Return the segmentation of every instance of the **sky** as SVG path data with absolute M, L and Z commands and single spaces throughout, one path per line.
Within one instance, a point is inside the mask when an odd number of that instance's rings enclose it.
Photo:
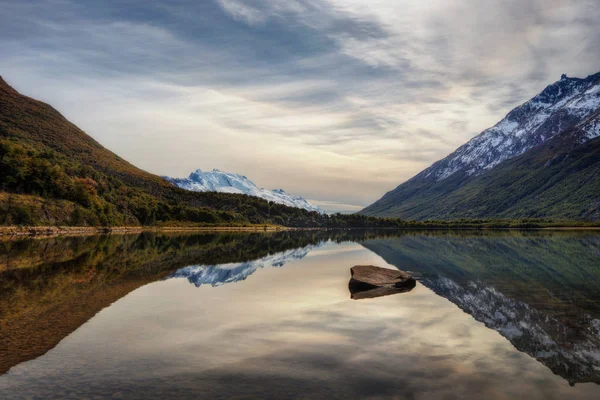
M 246 175 L 259 186 L 304 196 L 328 211 L 358 211 L 503 118 L 513 108 L 529 99 L 564 74 L 581 77 L 600 71 L 600 8 L 597 0 L 103 0 L 0 0 L 0 76 L 22 93 L 49 103 L 100 143 L 141 168 L 159 175 L 182 177 L 197 169 L 217 169 Z

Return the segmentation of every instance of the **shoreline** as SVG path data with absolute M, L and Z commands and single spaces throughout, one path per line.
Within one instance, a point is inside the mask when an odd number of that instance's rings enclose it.
M 290 231 L 333 230 L 374 230 L 397 231 L 464 231 L 468 230 L 479 231 L 571 231 L 600 231 L 600 226 L 556 226 L 520 227 L 458 226 L 454 227 L 434 226 L 393 227 L 379 228 L 374 227 L 358 228 L 326 228 L 322 227 L 306 228 L 289 227 L 268 225 L 257 225 L 255 226 L 133 226 L 111 227 L 69 226 L 0 226 L 0 238 L 8 239 L 13 238 L 69 236 L 105 235 L 120 234 L 130 234 L 146 232 L 227 232 L 267 232 Z
M 183 226 L 134 226 L 112 227 L 65 226 L 0 226 L 0 237 L 42 237 L 65 236 L 93 235 L 106 234 L 127 234 L 147 232 L 266 232 L 282 231 L 290 229 L 279 226 L 272 226 L 259 225 L 255 226 L 201 226 L 197 227 Z

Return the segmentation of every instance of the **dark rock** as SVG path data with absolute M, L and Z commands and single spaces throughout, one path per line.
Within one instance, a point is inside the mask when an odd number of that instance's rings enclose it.
M 356 299 L 360 299 L 378 297 L 393 294 L 407 292 L 416 286 L 416 280 L 409 274 L 403 271 L 389 269 L 368 265 L 359 265 L 351 268 L 351 278 L 349 282 L 349 289 L 351 293 L 351 298 Z

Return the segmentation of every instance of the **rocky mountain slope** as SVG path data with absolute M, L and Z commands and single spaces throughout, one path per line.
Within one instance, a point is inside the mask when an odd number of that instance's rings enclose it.
M 414 219 L 481 217 L 545 217 L 596 220 L 600 218 L 600 103 L 600 72 L 582 79 L 563 76 L 532 99 L 511 111 L 503 120 L 474 138 L 451 154 L 388 193 L 375 203 L 360 212 L 366 215 L 391 216 Z
M 306 200 L 302 197 L 289 195 L 282 189 L 268 190 L 257 186 L 245 176 L 237 174 L 229 173 L 215 169 L 209 172 L 205 172 L 199 169 L 190 174 L 188 178 L 173 178 L 165 177 L 165 179 L 182 189 L 198 192 L 215 192 L 243 194 L 258 197 L 271 202 L 318 212 L 323 214 L 323 211 Z

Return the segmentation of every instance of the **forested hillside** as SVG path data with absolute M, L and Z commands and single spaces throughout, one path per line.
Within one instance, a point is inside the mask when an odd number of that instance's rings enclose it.
M 139 169 L 105 148 L 62 116 L 59 112 L 49 105 L 19 94 L 0 77 L 0 224 L 45 225 L 91 225 L 95 226 L 146 225 L 165 223 L 245 225 L 250 224 L 273 224 L 296 227 L 319 226 L 334 226 L 392 225 L 398 222 L 360 216 L 330 216 L 277 204 L 246 195 L 207 192 L 197 193 L 180 189 L 160 177 Z

